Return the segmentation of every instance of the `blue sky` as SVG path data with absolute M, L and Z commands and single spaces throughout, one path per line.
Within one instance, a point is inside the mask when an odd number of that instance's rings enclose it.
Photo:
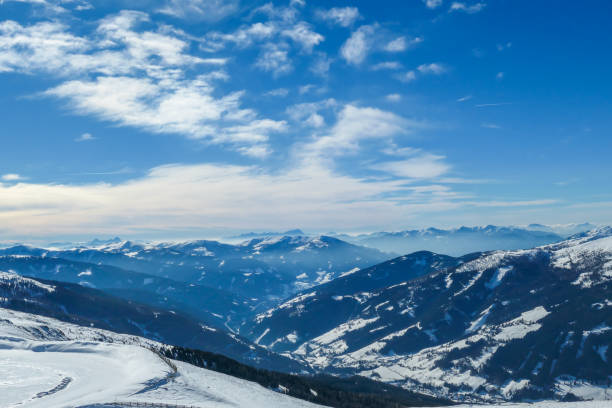
M 164 238 L 222 235 L 230 231 L 302 228 L 310 232 L 394 230 L 429 226 L 590 222 L 609 225 L 612 206 L 612 154 L 611 8 L 608 2 L 449 1 L 439 0 L 325 2 L 313 1 L 168 0 L 164 1 L 0 0 L 0 140 L 0 239 L 89 237 L 95 235 Z

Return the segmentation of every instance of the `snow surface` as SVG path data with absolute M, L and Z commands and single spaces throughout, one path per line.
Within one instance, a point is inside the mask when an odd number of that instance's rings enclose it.
M 0 308 L 0 406 L 5 408 L 20 407 L 80 407 L 89 405 L 119 402 L 141 402 L 192 405 L 198 407 L 263 407 L 316 407 L 316 405 L 269 390 L 257 384 L 181 362 L 162 358 L 151 349 L 164 345 L 134 336 L 121 335 L 102 330 L 74 325 L 42 317 Z

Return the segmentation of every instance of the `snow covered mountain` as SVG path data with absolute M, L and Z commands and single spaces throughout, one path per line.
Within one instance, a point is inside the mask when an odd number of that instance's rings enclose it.
M 567 236 L 559 233 L 563 230 L 542 226 L 525 227 L 497 226 L 490 225 L 482 227 L 462 227 L 448 230 L 432 228 L 394 232 L 379 232 L 354 236 L 346 235 L 334 235 L 338 238 L 355 244 L 376 248 L 383 251 L 401 254 L 424 250 L 456 256 L 474 252 L 479 252 L 493 250 L 508 250 L 525 249 L 560 241 Z M 585 224 L 581 227 L 576 226 L 571 231 L 582 232 L 590 228 L 590 224 Z
M 22 277 L 14 273 L 0 272 L 0 307 L 55 318 L 66 322 L 144 337 L 152 340 L 219 353 L 257 367 L 289 372 L 298 372 L 308 370 L 302 364 L 254 345 L 249 341 L 234 334 L 214 327 L 207 322 L 176 311 L 148 306 L 119 298 L 97 290 L 70 283 L 41 280 Z
M 257 343 L 281 352 L 294 350 L 297 342 L 313 338 L 328 331 L 349 320 L 354 313 L 353 302 L 342 301 L 346 298 L 358 300 L 369 296 L 369 292 L 389 287 L 433 272 L 439 269 L 459 264 L 461 259 L 423 251 L 394 259 L 366 269 L 352 271 L 328 283 L 316 287 L 311 291 L 307 291 L 259 315 L 252 321 L 245 323 L 240 331 Z M 465 257 L 470 260 L 477 255 Z
M 203 285 L 176 281 L 161 277 L 127 270 L 112 266 L 73 261 L 47 256 L 44 251 L 41 256 L 25 255 L 0 255 L 0 271 L 12 271 L 24 276 L 65 282 L 76 283 L 82 286 L 99 289 L 113 295 L 168 310 L 182 311 L 204 320 L 217 327 L 222 327 L 230 321 L 240 319 L 250 313 L 250 300 L 239 295 Z
M 444 257 L 425 252 L 404 257 L 344 277 L 335 282 L 310 289 L 257 317 L 243 332 L 253 340 L 327 372 L 361 375 L 393 384 L 458 400 L 491 401 L 571 397 L 569 393 L 582 398 L 611 398 L 606 392 L 612 379 L 612 352 L 608 350 L 612 341 L 612 229 L 604 228 L 575 236 L 565 241 L 528 250 L 498 251 L 457 258 Z
M 140 337 L 123 335 L 99 329 L 78 326 L 43 317 L 0 308 L 0 407 L 58 407 L 125 406 L 129 403 L 161 403 L 220 408 L 225 407 L 278 407 L 291 408 L 320 406 L 279 393 L 254 383 L 164 357 L 158 352 L 164 349 L 164 345 Z M 53 291 L 52 287 L 32 281 L 14 280 L 14 284 L 28 286 L 34 290 Z
M 305 288 L 328 281 L 349 270 L 370 266 L 386 260 L 390 256 L 377 250 L 361 247 L 328 237 L 283 236 L 253 239 L 238 245 L 233 245 L 212 241 L 193 241 L 181 243 L 143 244 L 115 240 L 95 247 L 79 247 L 68 249 L 47 249 L 24 246 L 16 246 L 0 250 L 0 256 L 17 255 L 28 255 L 43 258 L 39 266 L 47 260 L 53 258 L 99 265 L 113 266 L 128 271 L 132 271 L 180 282 L 217 289 L 224 292 L 212 295 L 220 301 L 217 305 L 241 315 L 245 300 L 254 308 L 266 307 Z M 142 285 L 126 289 L 153 291 L 166 296 L 167 281 L 155 286 Z M 46 275 L 55 270 L 53 265 L 48 265 L 44 271 L 35 267 L 30 268 L 28 274 L 56 279 Z M 87 278 L 80 276 L 79 281 L 93 283 L 93 274 Z M 228 291 L 237 296 L 236 300 L 227 298 Z M 134 282 L 144 282 L 145 277 L 141 276 Z M 215 312 L 215 307 L 207 307 L 203 309 Z M 110 287 L 105 283 L 102 287 Z

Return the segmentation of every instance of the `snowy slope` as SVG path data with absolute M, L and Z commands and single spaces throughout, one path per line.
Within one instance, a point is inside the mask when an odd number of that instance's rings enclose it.
M 148 306 L 118 298 L 97 290 L 70 283 L 25 278 L 15 274 L 0 271 L 0 306 L 8 309 L 40 315 L 83 326 L 93 326 L 115 332 L 144 337 L 169 344 L 194 348 L 222 354 L 256 367 L 297 372 L 302 370 L 302 366 L 287 358 L 269 352 L 232 333 L 212 327 L 205 321 L 201 321 L 181 312 Z
M 266 389 L 256 384 L 180 362 L 162 358 L 148 348 L 159 348 L 161 344 L 134 336 L 121 335 L 97 329 L 77 326 L 51 319 L 0 308 L 0 407 L 71 407 L 118 402 L 159 402 L 207 407 L 315 407 L 315 405 Z

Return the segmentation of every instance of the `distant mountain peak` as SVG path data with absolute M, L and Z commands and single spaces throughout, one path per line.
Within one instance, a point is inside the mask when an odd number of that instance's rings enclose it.
M 261 238 L 265 237 L 286 236 L 302 236 L 307 235 L 300 229 L 293 229 L 283 232 L 277 232 L 279 231 L 273 232 L 249 232 L 230 237 L 230 239 L 240 239 Z
M 105 239 L 101 239 L 95 238 L 84 245 L 88 246 L 92 246 L 90 247 L 106 245 L 110 244 L 114 244 L 122 242 L 122 239 L 117 236 L 113 237 L 115 238 Z

